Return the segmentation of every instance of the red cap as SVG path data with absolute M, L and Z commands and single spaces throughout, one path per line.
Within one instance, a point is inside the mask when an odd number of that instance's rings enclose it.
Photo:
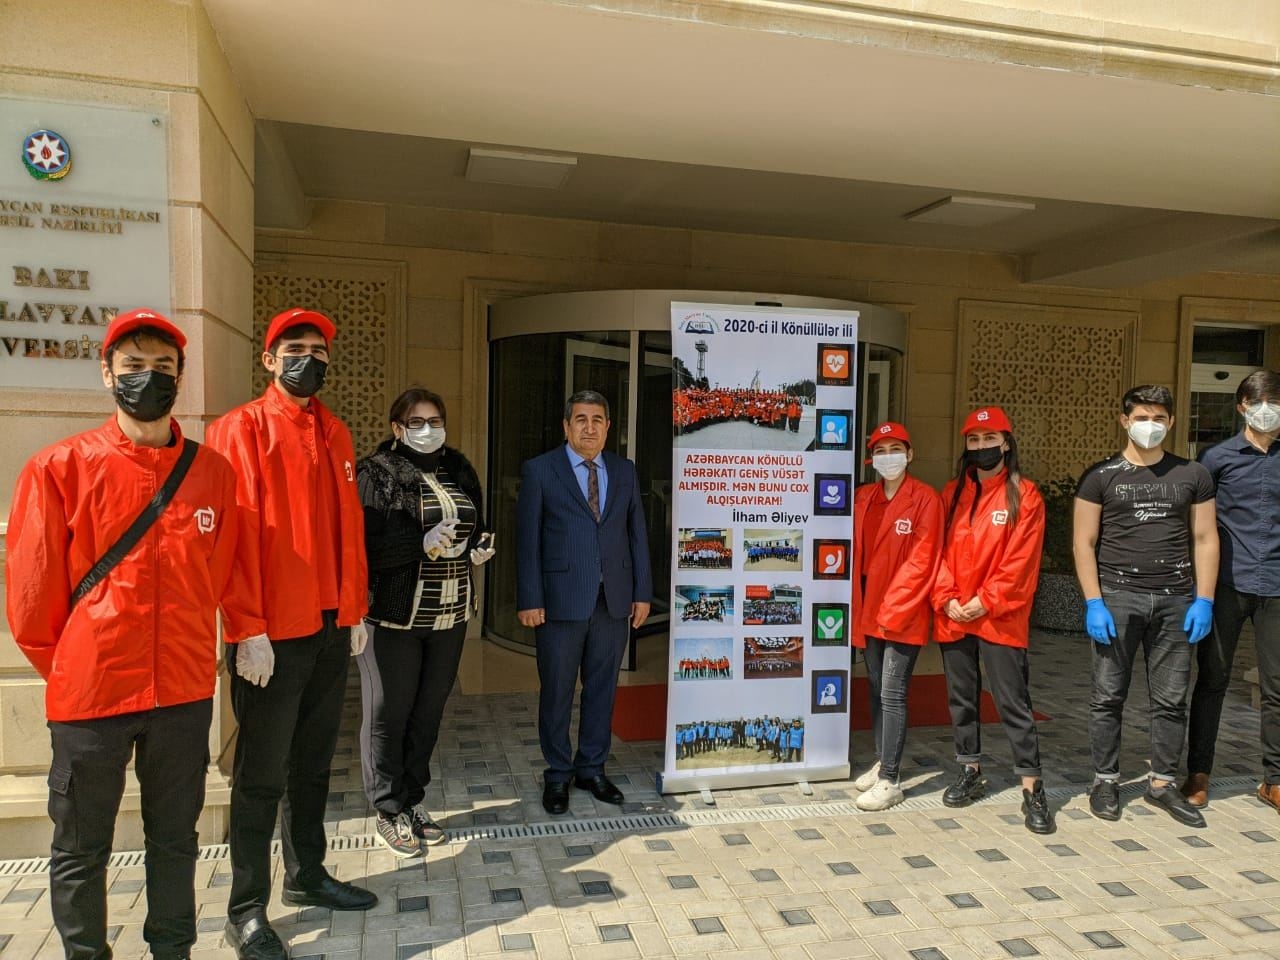
M 278 314 L 270 321 L 266 333 L 264 345 L 267 349 L 287 331 L 293 327 L 306 324 L 312 325 L 319 329 L 327 344 L 331 343 L 336 333 L 336 327 L 328 317 L 317 311 L 295 307 Z
M 902 424 L 890 421 L 886 421 L 874 429 L 868 437 L 867 444 L 868 449 L 872 449 L 878 443 L 888 440 L 899 440 L 911 447 L 911 440 L 908 432 Z
M 963 436 L 978 431 L 986 430 L 1012 433 L 1013 429 L 1010 420 L 1003 410 L 997 406 L 989 406 L 979 408 L 970 413 L 964 422 L 961 432 Z
M 117 314 L 108 327 L 101 347 L 103 354 L 115 343 L 128 334 L 141 328 L 150 327 L 166 332 L 176 340 L 180 351 L 184 351 L 187 343 L 186 335 L 169 320 L 157 312 L 144 307 Z

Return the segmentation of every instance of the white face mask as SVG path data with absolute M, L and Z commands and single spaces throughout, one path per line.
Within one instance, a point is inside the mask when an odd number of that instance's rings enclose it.
M 1255 430 L 1264 433 L 1270 433 L 1280 429 L 1280 404 L 1275 404 L 1268 401 L 1263 401 L 1245 406 L 1244 417 L 1247 424 Z
M 434 428 L 427 425 L 417 429 L 402 428 L 401 441 L 409 449 L 419 453 L 427 454 L 432 453 L 440 449 L 445 441 L 446 432 L 444 428 Z
M 872 453 L 872 468 L 884 479 L 893 480 L 903 475 L 907 468 L 908 461 L 906 453 L 898 452 L 891 452 L 887 453 Z
M 1168 429 L 1165 424 L 1154 421 L 1132 421 L 1128 428 L 1128 434 L 1131 440 L 1139 447 L 1145 449 L 1154 449 L 1160 446 L 1167 434 Z

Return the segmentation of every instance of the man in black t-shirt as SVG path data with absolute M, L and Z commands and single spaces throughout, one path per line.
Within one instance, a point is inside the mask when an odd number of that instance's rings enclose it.
M 1086 602 L 1086 630 L 1094 641 L 1089 733 L 1096 779 L 1090 793 L 1091 812 L 1106 821 L 1119 819 L 1119 760 L 1123 712 L 1138 647 L 1144 651 L 1151 708 L 1151 778 L 1144 797 L 1186 825 L 1204 827 L 1203 815 L 1181 795 L 1175 783 L 1187 719 L 1187 707 L 1193 645 L 1210 632 L 1219 553 L 1212 477 L 1202 465 L 1163 451 L 1162 444 L 1172 423 L 1173 398 L 1167 387 L 1138 386 L 1125 393 L 1120 423 L 1129 436 L 1124 451 L 1087 469 L 1079 481 L 1074 508 L 1074 551 L 1076 570 Z

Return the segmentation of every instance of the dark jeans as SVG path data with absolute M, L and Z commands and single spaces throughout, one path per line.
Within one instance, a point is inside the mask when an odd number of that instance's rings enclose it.
M 865 654 L 869 687 L 869 704 L 876 753 L 881 763 L 880 778 L 896 782 L 899 776 L 901 756 L 904 748 L 907 728 L 907 690 L 921 647 L 867 636 Z
M 1188 729 L 1188 772 L 1212 773 L 1216 742 L 1225 695 L 1229 685 L 1236 648 L 1244 622 L 1250 620 L 1254 628 L 1261 699 L 1261 737 L 1265 781 L 1280 784 L 1280 598 L 1241 593 L 1220 582 L 1217 589 L 1214 610 L 1214 631 L 1196 645 L 1197 678 L 1191 699 Z
M 1192 597 L 1103 590 L 1103 598 L 1115 622 L 1117 635 L 1109 645 L 1093 642 L 1090 735 L 1096 779 L 1119 779 L 1123 711 L 1129 690 L 1137 651 L 1143 649 L 1151 711 L 1151 774 L 1154 779 L 1175 781 L 1186 728 L 1192 648 L 1182 627 Z
M 156 958 L 175 958 L 187 954 L 196 940 L 195 865 L 198 849 L 196 823 L 204 803 L 212 700 L 207 699 L 180 705 L 96 719 L 49 723 L 53 752 L 48 810 L 54 826 L 50 868 L 50 908 L 68 960 L 100 960 L 113 955 L 107 940 L 107 867 L 129 759 L 134 756 L 144 830 L 147 913 L 142 934 Z
M 940 644 L 947 685 L 957 761 L 964 764 L 981 764 L 981 729 L 980 710 L 982 678 L 979 662 L 985 667 L 988 683 L 1012 751 L 1015 773 L 1020 776 L 1041 777 L 1041 768 L 1037 731 L 1029 690 L 1029 665 L 1027 649 L 992 643 L 970 634 L 956 641 Z
M 628 618 L 611 617 L 601 592 L 589 621 L 549 621 L 536 629 L 536 653 L 540 685 L 539 708 L 539 739 L 548 767 L 544 774 L 544 782 L 566 782 L 574 776 L 592 777 L 603 773 L 611 743 L 611 725 L 617 679 L 628 637 Z M 576 680 L 580 673 L 582 682 L 577 752 L 572 754 L 569 732 Z
M 286 876 L 292 886 L 314 886 L 326 876 L 323 864 L 327 847 L 324 824 L 332 758 L 336 744 L 350 656 L 350 629 L 337 627 L 333 611 L 325 611 L 320 631 L 311 636 L 272 643 L 276 667 L 266 687 L 259 687 L 240 678 L 235 671 L 236 644 L 226 645 L 233 708 L 239 727 L 233 770 L 229 839 L 233 876 L 227 916 L 238 924 L 254 913 L 265 914 L 269 896 L 272 834 L 283 798 L 281 830 Z
M 372 807 L 390 818 L 421 802 L 430 779 L 430 761 L 436 745 L 445 704 L 455 682 L 466 632 L 465 621 L 440 632 L 428 628 L 400 630 L 370 624 L 367 648 L 357 659 L 361 677 L 362 717 L 360 735 L 365 792 Z

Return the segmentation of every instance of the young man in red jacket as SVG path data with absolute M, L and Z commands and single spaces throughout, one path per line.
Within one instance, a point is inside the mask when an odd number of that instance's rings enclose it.
M 226 456 L 236 471 L 241 527 L 233 581 L 238 604 L 223 611 L 233 709 L 240 727 L 234 760 L 229 843 L 233 868 L 226 937 L 242 960 L 282 960 L 288 953 L 267 920 L 272 838 L 278 808 L 283 798 L 284 903 L 364 911 L 378 902 L 373 893 L 332 877 L 325 869 L 324 815 L 350 657 L 362 650 L 366 642 L 367 576 L 362 507 L 355 482 L 355 455 L 349 429 L 314 396 L 325 380 L 335 327 L 323 313 L 296 308 L 277 315 L 268 326 L 262 362 L 274 379 L 261 397 L 226 414 L 209 427 L 208 442 Z
M 224 457 L 198 444 L 181 483 L 161 514 L 105 574 L 99 563 L 161 490 L 185 450 L 184 437 L 170 413 L 181 383 L 186 336 L 163 316 L 147 309 L 118 314 L 106 331 L 102 347 L 101 373 L 118 409 L 103 426 L 55 443 L 34 456 L 20 472 L 12 503 L 7 536 L 7 615 L 16 643 L 46 682 L 46 709 L 52 744 L 48 810 L 54 825 L 50 867 L 50 908 L 68 960 L 108 959 L 106 873 L 129 761 L 134 758 L 144 830 L 147 915 L 142 934 L 156 960 L 185 958 L 196 940 L 195 873 L 198 816 L 203 806 L 217 663 L 217 609 L 226 597 L 237 532 L 234 476 Z

